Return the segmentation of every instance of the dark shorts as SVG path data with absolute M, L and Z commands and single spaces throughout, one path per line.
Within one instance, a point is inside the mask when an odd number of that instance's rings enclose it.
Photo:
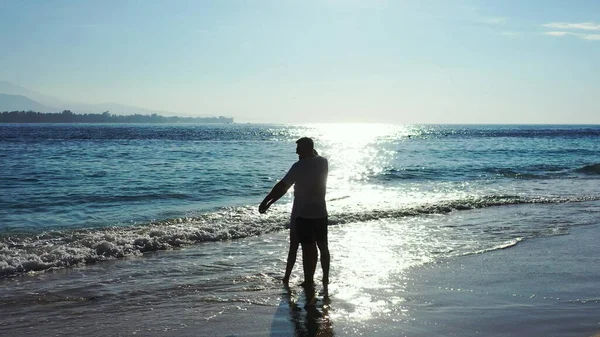
M 307 218 L 298 217 L 296 220 L 296 226 L 297 236 L 300 243 L 327 242 L 327 233 L 328 221 L 327 217 L 323 218 Z

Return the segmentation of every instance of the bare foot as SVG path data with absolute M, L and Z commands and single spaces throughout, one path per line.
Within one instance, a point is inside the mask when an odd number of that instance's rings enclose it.
M 305 290 L 306 302 L 304 308 L 314 308 L 317 302 L 317 298 L 315 293 L 315 289 L 310 287 L 306 287 Z
M 328 296 L 328 287 L 325 285 L 324 285 L 322 290 L 319 293 L 319 295 L 325 297 L 323 298 L 328 298 L 329 294 Z

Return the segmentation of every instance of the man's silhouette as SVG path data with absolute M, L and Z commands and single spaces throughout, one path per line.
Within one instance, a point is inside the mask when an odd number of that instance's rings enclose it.
M 288 266 L 290 266 L 289 258 L 291 258 L 294 239 L 300 242 L 302 246 L 303 267 L 305 279 L 304 286 L 308 288 L 314 288 L 314 277 L 317 261 L 317 245 L 321 254 L 321 263 L 323 271 L 323 290 L 326 295 L 329 281 L 329 270 L 330 258 L 327 240 L 327 212 L 325 199 L 328 170 L 328 162 L 326 158 L 317 155 L 312 139 L 304 137 L 296 141 L 297 145 L 296 152 L 300 159 L 294 163 L 284 178 L 275 185 L 259 206 L 259 212 L 264 213 L 275 202 L 285 194 L 290 187 L 294 184 L 294 199 L 292 211 L 290 242 L 290 253 L 288 257 Z M 286 277 L 289 278 L 287 270 Z M 283 281 L 287 282 L 285 276 Z M 295 261 L 295 251 L 293 255 Z

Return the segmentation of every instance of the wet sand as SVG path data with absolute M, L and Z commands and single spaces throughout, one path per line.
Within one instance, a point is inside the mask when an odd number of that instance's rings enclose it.
M 414 298 L 413 313 L 414 320 L 407 327 L 407 336 L 438 335 L 443 336 L 590 336 L 600 331 L 600 294 L 598 290 L 600 275 L 597 240 L 600 228 L 596 226 L 572 228 L 569 235 L 541 238 L 526 241 L 514 247 L 481 255 L 469 256 L 418 270 L 412 273 L 407 295 Z
M 114 302 L 111 296 L 79 297 L 29 306 L 15 303 L 12 308 L 29 312 L 1 312 L 5 317 L 0 327 L 1 336 L 102 336 L 408 336 L 467 336 L 588 337 L 600 332 L 600 294 L 598 290 L 600 271 L 597 242 L 600 225 L 570 228 L 570 234 L 526 240 L 512 247 L 476 255 L 463 256 L 387 274 L 384 283 L 380 280 L 369 287 L 369 274 L 355 280 L 364 293 L 353 293 L 348 280 L 341 286 L 332 278 L 330 304 L 308 311 L 302 308 L 303 290 L 298 286 L 301 261 L 296 266 L 295 277 L 289 292 L 276 280 L 277 274 L 256 274 L 255 286 L 232 286 L 224 288 L 219 284 L 221 297 L 212 297 L 214 291 L 208 283 L 196 288 L 179 281 L 162 304 L 158 305 L 132 282 L 130 291 L 139 291 L 140 295 L 131 297 L 130 302 Z M 212 245 L 196 249 L 158 253 L 142 259 L 109 263 L 44 276 L 47 282 L 52 278 L 70 279 L 89 291 L 90 286 L 83 284 L 86 277 L 77 278 L 79 274 L 90 274 L 94 268 L 101 274 L 111 268 L 126 268 L 126 263 L 144 263 L 157 267 L 167 254 L 193 261 L 198 259 L 194 252 L 206 252 Z M 272 252 L 274 271 L 284 265 L 274 257 L 284 255 L 287 238 L 286 233 L 279 233 L 268 237 L 251 239 L 252 243 Z M 38 306 L 46 314 L 52 307 L 53 315 L 45 314 L 43 322 L 32 319 Z M 233 242 L 228 246 L 234 251 L 248 242 Z M 215 244 L 213 248 L 222 251 L 224 246 Z M 333 275 L 344 275 L 338 269 Z
M 402 295 L 402 311 L 395 310 L 364 320 L 343 318 L 338 311 L 345 303 L 336 303 L 336 295 L 332 296 L 330 309 L 324 312 L 329 318 L 290 308 L 284 295 L 278 308 L 254 306 L 244 314 L 230 317 L 222 316 L 206 325 L 198 326 L 197 336 L 459 336 L 580 336 L 592 336 L 600 331 L 600 294 L 598 290 L 600 267 L 597 248 L 598 226 L 572 228 L 569 235 L 533 239 L 503 250 L 462 257 L 413 269 L 401 276 L 406 281 L 406 290 Z M 184 335 L 194 336 L 193 332 L 189 331 Z M 390 303 L 390 307 L 396 307 L 396 303 Z

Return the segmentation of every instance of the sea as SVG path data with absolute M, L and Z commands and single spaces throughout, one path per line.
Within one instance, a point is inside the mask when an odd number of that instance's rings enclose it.
M 123 334 L 155 335 L 180 329 L 200 320 L 208 324 L 222 315 L 246 311 L 255 306 L 278 306 L 281 300 L 278 292 L 286 261 L 293 188 L 264 215 L 258 213 L 258 204 L 297 159 L 294 141 L 305 136 L 313 138 L 316 150 L 330 161 L 327 194 L 330 248 L 332 256 L 331 315 L 333 321 L 361 320 L 388 315 L 406 319 L 405 300 L 398 292 L 403 286 L 402 275 L 408 270 L 463 256 L 487 254 L 539 238 L 566 235 L 577 228 L 598 226 L 600 210 L 600 125 L 414 125 L 330 123 L 294 125 L 272 124 L 0 124 L 0 331 L 3 336 L 18 336 L 43 331 L 60 331 L 65 335 L 103 335 L 95 329 L 100 325 L 118 327 Z M 146 319 L 143 325 L 133 324 L 153 310 L 167 312 L 176 305 L 185 308 L 186 315 Z M 292 282 L 302 281 L 301 256 L 299 252 Z M 132 311 L 140 314 L 126 324 L 117 318 Z

